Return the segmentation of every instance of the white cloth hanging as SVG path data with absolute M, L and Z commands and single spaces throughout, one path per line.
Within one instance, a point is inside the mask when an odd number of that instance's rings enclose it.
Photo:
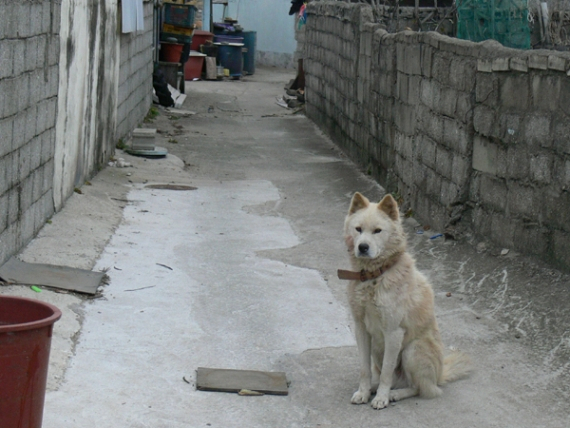
M 122 33 L 127 33 L 144 30 L 144 15 L 143 0 L 122 0 L 121 4 L 122 6 Z

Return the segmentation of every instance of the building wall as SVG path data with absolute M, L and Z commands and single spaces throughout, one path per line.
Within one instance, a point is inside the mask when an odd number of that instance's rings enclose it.
M 153 45 L 153 16 L 154 6 L 153 1 L 144 1 L 144 31 L 120 35 L 120 62 L 118 86 L 117 113 L 117 124 L 114 141 L 124 138 L 135 128 L 139 125 L 148 112 L 152 104 Z
M 236 19 L 245 31 L 256 31 L 257 40 L 256 65 L 262 65 L 282 67 L 297 67 L 293 63 L 293 56 L 296 46 L 294 35 L 294 18 L 288 14 L 291 5 L 290 1 L 278 0 L 228 0 L 228 6 L 226 15 Z M 214 22 L 222 22 L 223 6 L 215 4 L 213 8 Z
M 151 104 L 152 86 L 153 1 L 144 1 L 145 30 L 134 34 L 120 34 L 120 2 L 116 0 L 89 2 L 82 0 L 27 0 L 19 2 L 0 0 L 0 93 L 2 97 L 0 104 L 0 265 L 29 242 L 54 212 L 62 208 L 73 191 L 103 167 L 114 152 L 117 140 L 126 136 L 143 120 Z
M 368 6 L 339 2 L 318 2 L 310 5 L 307 27 L 306 91 L 306 114 L 320 126 L 360 165 L 390 191 L 400 194 L 406 210 L 410 208 L 423 223 L 450 233 L 466 227 L 494 244 L 538 255 L 551 262 L 570 267 L 570 222 L 567 214 L 570 210 L 570 54 L 554 51 L 524 51 L 505 48 L 493 41 L 477 43 L 450 38 L 434 33 L 407 32 L 388 34 L 375 25 Z
M 0 1 L 0 90 L 1 97 L 0 106 L 0 264 L 32 238 L 54 212 L 53 195 L 53 180 L 58 81 L 60 1 L 35 0 L 23 2 Z

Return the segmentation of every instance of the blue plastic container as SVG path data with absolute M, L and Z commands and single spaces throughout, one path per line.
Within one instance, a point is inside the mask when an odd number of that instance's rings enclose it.
M 243 59 L 242 48 L 245 46 L 241 43 L 223 44 L 215 43 L 218 47 L 218 61 L 225 69 L 229 69 L 230 76 L 235 77 L 242 76 L 243 72 Z
M 167 3 L 164 5 L 164 9 L 165 15 L 164 22 L 168 24 L 176 26 L 189 28 L 193 26 L 195 20 L 195 16 L 197 9 L 194 5 L 180 5 Z
M 246 52 L 244 53 L 243 72 L 251 75 L 255 73 L 255 67 L 256 45 L 256 31 L 245 31 L 241 33 L 244 39 L 244 47 L 246 48 Z

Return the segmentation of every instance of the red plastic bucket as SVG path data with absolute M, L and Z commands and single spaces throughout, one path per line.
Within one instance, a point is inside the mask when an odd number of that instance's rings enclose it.
M 61 311 L 53 305 L 35 300 L 20 297 L 6 296 L 0 296 L 0 428 L 41 428 L 42 421 L 53 324 L 62 317 Z
M 183 48 L 183 44 L 171 43 L 165 42 L 161 42 L 160 52 L 161 56 L 161 60 L 167 62 L 179 63 L 181 58 Z

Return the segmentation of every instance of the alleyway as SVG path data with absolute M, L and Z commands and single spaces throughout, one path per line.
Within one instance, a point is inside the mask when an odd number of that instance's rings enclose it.
M 106 168 L 77 194 L 21 255 L 22 260 L 108 270 L 110 281 L 98 299 L 91 300 L 44 291 L 38 295 L 23 287 L 5 288 L 2 293 L 18 293 L 56 302 L 65 315 L 56 325 L 44 419 L 44 428 L 321 427 L 567 427 L 569 418 L 570 320 L 569 276 L 511 252 L 501 255 L 500 249 L 486 248 L 431 237 L 439 232 L 427 229 L 420 235 L 414 219 L 407 219 L 410 248 L 435 288 L 438 320 L 445 345 L 460 348 L 472 356 L 476 369 L 471 378 L 446 385 L 442 397 L 434 400 L 408 399 L 381 411 L 349 404 L 358 381 L 358 360 L 345 293 L 346 284 L 335 278 L 337 268 L 349 268 L 341 232 L 351 195 L 357 191 L 377 200 L 385 191 L 363 174 L 304 116 L 279 107 L 275 101 L 294 72 L 262 68 L 241 81 L 188 83 L 184 108 L 197 112 L 191 117 L 173 117 L 163 112 L 147 126 L 160 130 L 157 143 L 171 153 L 166 159 L 141 159 L 120 153 L 134 168 Z M 196 391 L 195 370 L 199 367 L 284 371 L 290 383 L 288 396 L 241 397 L 235 394 Z M 180 191 L 153 189 L 144 186 L 160 183 L 194 186 L 195 190 Z

